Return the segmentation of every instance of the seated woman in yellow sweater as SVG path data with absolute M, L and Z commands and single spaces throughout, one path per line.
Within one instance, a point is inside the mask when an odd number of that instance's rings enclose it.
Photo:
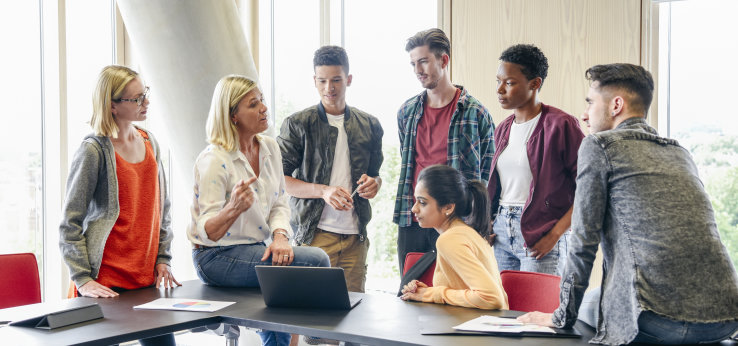
M 413 280 L 402 288 L 402 299 L 445 304 L 484 309 L 509 309 L 507 296 L 502 286 L 499 272 L 492 248 L 486 240 L 490 230 L 489 199 L 485 186 L 479 181 L 469 181 L 457 170 L 445 165 L 434 165 L 423 169 L 419 175 L 414 195 L 416 200 L 412 210 L 422 228 L 435 228 L 440 235 L 436 242 L 437 252 L 437 260 L 432 287 L 417 280 Z

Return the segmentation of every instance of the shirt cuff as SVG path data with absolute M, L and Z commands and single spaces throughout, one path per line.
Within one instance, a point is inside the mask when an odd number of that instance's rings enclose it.
M 270 227 L 272 234 L 275 230 L 280 229 L 284 229 L 289 235 L 289 239 L 294 239 L 294 235 L 291 228 L 289 223 L 289 219 L 284 217 L 278 216 L 280 217 L 274 217 L 271 221 L 270 219 L 269 226 Z
M 205 226 L 206 222 L 218 214 L 216 213 L 209 213 L 200 216 L 197 220 L 196 233 L 197 238 L 202 244 L 199 245 L 214 245 L 216 242 L 209 239 L 207 232 L 205 230 Z

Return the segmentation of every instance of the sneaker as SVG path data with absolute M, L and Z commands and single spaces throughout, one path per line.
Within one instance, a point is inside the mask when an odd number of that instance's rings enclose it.
M 306 344 L 311 345 L 319 345 L 323 344 L 330 345 L 339 345 L 340 341 L 331 339 L 327 339 L 318 337 L 313 337 L 305 335 L 303 339 Z

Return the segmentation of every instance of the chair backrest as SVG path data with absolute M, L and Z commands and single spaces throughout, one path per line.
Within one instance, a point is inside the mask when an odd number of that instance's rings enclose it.
M 525 311 L 525 312 L 538 311 L 546 313 L 553 313 L 559 305 L 560 277 L 555 275 L 532 272 L 528 272 L 508 270 L 504 270 L 500 273 L 503 288 L 507 294 L 510 310 Z
M 30 253 L 21 253 L 17 254 L 0 254 L 0 309 L 41 302 L 41 294 L 38 265 L 34 254 Z
M 403 276 L 407 273 L 410 268 L 425 254 L 421 252 L 410 252 L 406 254 L 404 266 Z M 433 278 L 436 262 L 434 261 L 428 268 L 420 277 L 418 280 L 430 286 L 434 285 L 433 284 Z

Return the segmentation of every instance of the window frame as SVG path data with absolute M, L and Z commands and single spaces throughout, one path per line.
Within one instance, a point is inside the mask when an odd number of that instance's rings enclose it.
M 67 0 L 39 0 L 40 48 L 40 70 L 41 126 L 41 215 L 40 235 L 42 240 L 39 263 L 42 276 L 42 301 L 59 301 L 66 298 L 70 281 L 68 272 L 58 247 L 60 237 L 58 231 L 62 215 L 69 161 L 68 148 L 68 110 L 67 45 Z M 114 0 L 109 0 L 110 6 L 112 44 L 111 49 L 111 60 L 115 63 L 124 63 L 126 43 L 124 39 L 125 33 L 121 18 Z

